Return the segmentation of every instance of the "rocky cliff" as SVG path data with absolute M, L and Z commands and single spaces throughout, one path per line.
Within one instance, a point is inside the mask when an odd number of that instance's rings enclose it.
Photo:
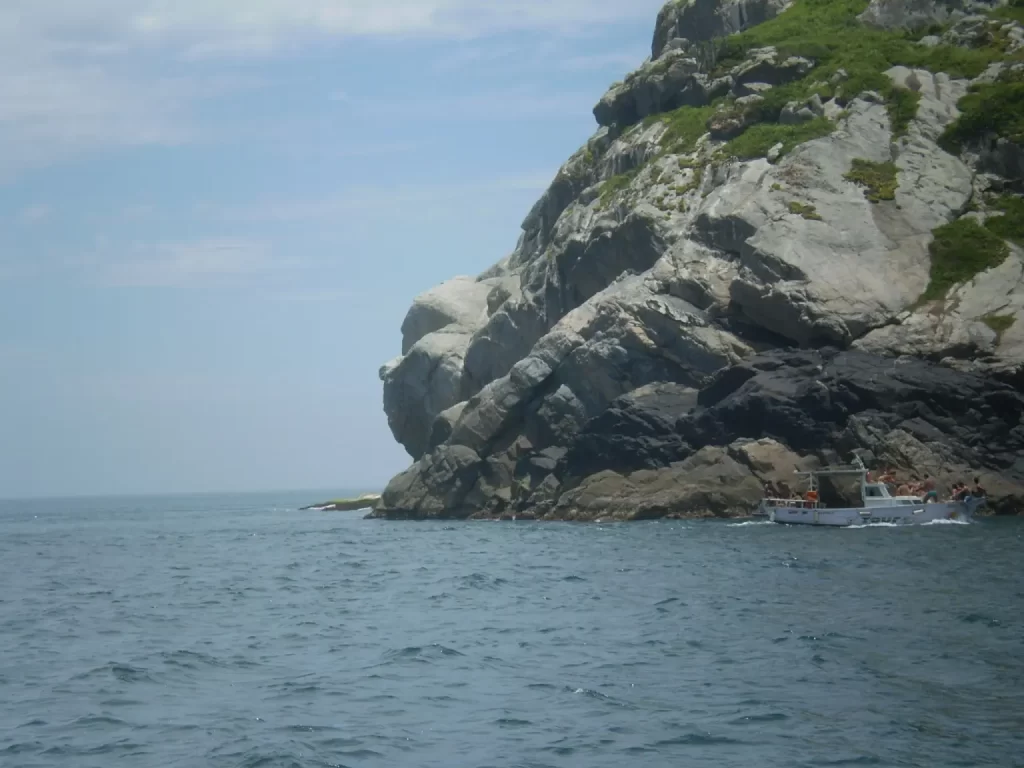
M 404 518 L 506 516 L 588 519 L 749 513 L 767 480 L 791 479 L 794 468 L 861 457 L 949 481 L 981 475 L 999 511 L 1014 512 L 1024 503 L 1024 81 L 1024 0 L 671 0 L 658 15 L 651 57 L 603 96 L 594 110 L 598 131 L 563 167 L 527 216 L 515 251 L 478 277 L 457 277 L 417 298 L 403 324 L 402 356 L 382 367 L 385 407 L 393 433 L 416 462 L 390 483 L 374 515 Z

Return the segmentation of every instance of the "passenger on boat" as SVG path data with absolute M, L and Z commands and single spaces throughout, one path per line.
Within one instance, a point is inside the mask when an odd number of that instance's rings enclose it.
M 969 492 L 966 485 L 962 482 L 957 481 L 953 485 L 951 499 L 956 502 L 964 501 Z
M 974 477 L 974 487 L 971 492 L 973 496 L 980 498 L 987 498 L 987 493 L 983 486 L 980 483 L 980 477 Z
M 905 482 L 897 487 L 895 496 L 907 496 L 911 495 L 911 489 L 910 485 Z
M 923 499 L 926 504 L 932 501 L 938 502 L 939 500 L 935 482 L 928 474 L 925 474 L 921 487 L 924 492 L 924 496 Z

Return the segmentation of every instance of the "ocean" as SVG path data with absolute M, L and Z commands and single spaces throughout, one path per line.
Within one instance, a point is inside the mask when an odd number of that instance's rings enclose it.
M 320 500 L 313 493 L 0 502 L 0 765 L 4 768 L 215 767 L 541 767 L 704 766 L 719 768 L 850 766 L 1024 766 L 1024 519 L 985 520 L 969 525 L 829 530 L 719 521 L 616 524 L 387 522 L 362 520 L 362 513 L 298 512 L 297 507 Z

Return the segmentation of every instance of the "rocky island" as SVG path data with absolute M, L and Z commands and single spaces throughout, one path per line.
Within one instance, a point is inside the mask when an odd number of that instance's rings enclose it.
M 870 464 L 931 475 L 946 485 L 980 475 L 995 513 L 1024 509 L 1024 2 L 1018 0 L 671 0 L 658 15 L 650 58 L 604 95 L 593 110 L 599 129 L 565 164 L 526 217 L 516 249 L 481 275 L 456 277 L 416 298 L 402 326 L 402 355 L 381 368 L 389 426 L 415 462 L 389 484 L 372 516 L 391 518 L 521 518 L 588 520 L 750 514 L 767 482 L 791 480 L 794 469 L 848 461 L 854 450 Z

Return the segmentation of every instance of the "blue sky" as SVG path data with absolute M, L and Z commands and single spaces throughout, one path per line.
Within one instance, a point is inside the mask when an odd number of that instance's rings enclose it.
M 522 219 L 562 162 L 596 129 L 590 110 L 609 84 L 644 60 L 660 0 L 87 0 L 4 0 L 0 13 L 0 461 L 0 497 L 47 495 L 379 486 L 410 461 L 386 428 L 377 369 L 400 351 L 400 324 L 414 295 L 456 274 L 476 274 L 514 248 Z

